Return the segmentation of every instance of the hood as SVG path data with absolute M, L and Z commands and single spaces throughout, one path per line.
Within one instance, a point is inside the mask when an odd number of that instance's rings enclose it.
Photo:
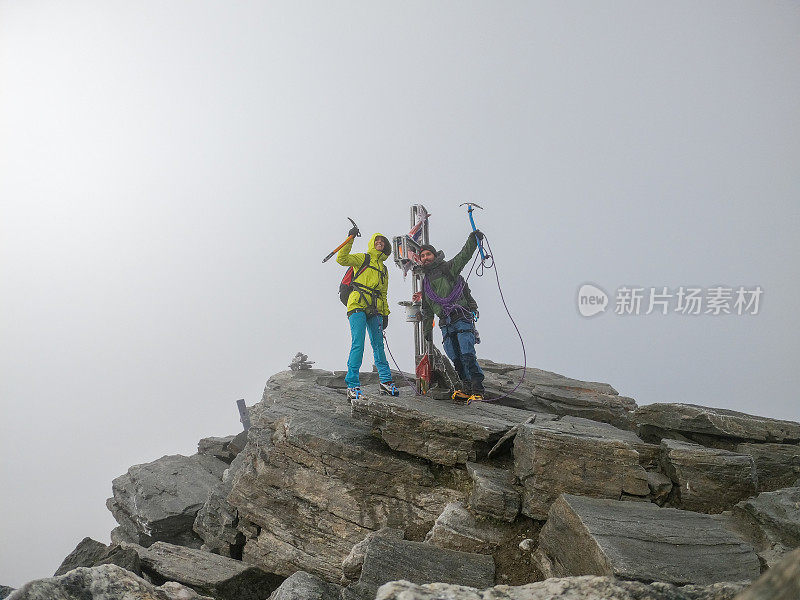
M 376 231 L 371 237 L 368 243 L 368 253 L 372 256 L 381 261 L 385 261 L 391 253 L 391 245 L 387 237 L 380 233 Z M 383 237 L 386 242 L 385 247 L 383 252 L 378 252 L 375 247 L 375 239 L 378 237 Z

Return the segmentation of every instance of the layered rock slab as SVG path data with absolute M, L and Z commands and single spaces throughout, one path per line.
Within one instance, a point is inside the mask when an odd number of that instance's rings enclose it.
M 514 472 L 524 487 L 521 512 L 531 518 L 545 520 L 551 505 L 562 492 L 602 498 L 619 499 L 625 494 L 645 498 L 649 492 L 647 475 L 640 463 L 640 455 L 634 447 L 646 445 L 632 433 L 606 424 L 582 419 L 565 418 L 559 421 L 520 425 L 514 443 Z
M 665 439 L 661 441 L 662 451 L 662 469 L 675 484 L 673 497 L 671 503 L 677 507 L 699 512 L 718 513 L 731 508 L 735 503 L 756 493 L 757 481 L 755 466 L 752 456 L 675 440 Z
M 376 600 L 523 600 L 732 600 L 744 584 L 732 583 L 722 583 L 705 586 L 689 585 L 680 587 L 664 583 L 647 584 L 639 582 L 619 580 L 612 577 L 582 576 L 578 577 L 556 578 L 520 586 L 499 585 L 484 590 L 441 583 L 419 585 L 406 581 L 391 582 L 379 587 Z M 768 600 L 759 597 L 747 600 Z
M 239 561 L 202 551 L 156 541 L 149 549 L 139 546 L 134 547 L 140 558 L 143 571 L 157 583 L 175 581 L 193 589 L 199 593 L 212 596 L 220 600 L 262 600 L 271 594 L 284 579 L 259 568 Z
M 107 554 L 108 546 L 89 537 L 86 537 L 78 543 L 75 549 L 63 560 L 61 564 L 55 572 L 53 576 L 59 576 L 73 569 L 80 567 L 89 567 L 93 566 Z
M 714 445 L 715 441 L 720 443 L 759 442 L 794 443 L 800 442 L 800 423 L 763 417 L 730 410 L 679 403 L 662 403 L 639 407 L 635 412 L 635 419 L 639 427 L 640 435 L 647 441 L 658 441 L 662 438 L 686 438 L 705 445 Z
M 660 581 L 678 585 L 693 584 L 705 585 L 725 581 L 743 581 L 756 579 L 760 572 L 759 560 L 751 546 L 729 531 L 712 516 L 669 508 L 660 508 L 653 504 L 596 499 L 564 494 L 551 507 L 547 521 L 541 532 L 535 557 L 545 576 L 602 575 L 646 582 Z
M 392 449 L 426 459 L 441 465 L 452 466 L 485 457 L 495 444 L 516 425 L 535 417 L 537 422 L 551 420 L 555 416 L 489 403 L 473 403 L 466 406 L 449 402 L 407 395 L 398 397 L 366 395 L 352 402 L 352 416 L 363 421 L 376 431 L 384 442 Z
M 608 423 L 624 429 L 633 429 L 633 412 L 636 408 L 636 402 L 631 398 L 622 396 L 611 386 L 605 383 L 582 381 L 551 372 L 529 367 L 525 372 L 525 379 L 514 392 L 510 392 L 520 381 L 523 371 L 521 366 L 500 364 L 485 360 L 479 360 L 480 364 L 486 375 L 484 383 L 490 395 L 504 395 L 510 393 L 508 397 L 501 400 L 503 404 L 523 409 L 563 416 L 575 416 Z
M 107 500 L 107 506 L 123 529 L 111 541 L 131 541 L 147 546 L 156 541 L 166 541 L 188 546 L 200 547 L 201 541 L 191 529 L 197 513 L 208 497 L 208 492 L 220 482 L 227 463 L 213 457 L 197 454 L 190 457 L 179 455 L 165 456 L 153 462 L 130 467 L 127 473 L 113 480 L 112 487 L 113 497 Z
M 494 563 L 491 556 L 457 551 L 439 548 L 422 543 L 388 538 L 379 536 L 372 539 L 367 546 L 361 576 L 357 584 L 348 589 L 350 593 L 344 597 L 373 599 L 379 586 L 389 581 L 404 580 L 420 583 L 442 582 L 474 587 L 485 588 L 494 584 Z

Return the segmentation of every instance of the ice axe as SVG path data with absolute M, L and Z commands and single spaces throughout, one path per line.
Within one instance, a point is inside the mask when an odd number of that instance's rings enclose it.
M 474 209 L 473 206 L 483 210 L 483 208 L 477 204 L 471 202 L 461 203 L 460 207 L 461 206 L 467 205 L 469 218 L 473 231 L 473 232 L 477 230 L 473 217 L 472 213 Z M 484 253 L 480 239 L 476 239 L 482 262 L 483 261 L 490 257 Z
M 322 264 L 326 262 L 346 244 L 357 236 L 348 236 L 346 240 L 336 248 L 322 260 Z M 352 218 L 348 217 L 354 227 L 358 228 L 356 224 Z M 360 236 L 360 232 L 355 235 Z

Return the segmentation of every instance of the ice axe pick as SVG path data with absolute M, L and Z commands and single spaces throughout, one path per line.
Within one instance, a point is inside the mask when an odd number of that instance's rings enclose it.
M 326 262 L 346 244 L 356 236 L 348 236 L 346 240 L 343 242 L 326 256 L 322 261 L 322 264 Z M 353 226 L 357 228 L 356 224 L 352 218 L 348 217 Z M 356 235 L 360 236 L 360 232 Z

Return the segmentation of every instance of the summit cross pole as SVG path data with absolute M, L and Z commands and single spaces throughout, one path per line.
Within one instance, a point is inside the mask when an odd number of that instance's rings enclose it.
M 414 365 L 419 365 L 421 359 L 425 354 L 430 354 L 429 344 L 425 341 L 422 320 L 421 318 L 414 323 L 414 346 L 415 350 Z M 411 206 L 411 227 L 413 228 L 417 223 L 419 218 L 428 214 L 424 206 L 420 204 Z M 412 296 L 422 290 L 423 273 L 418 273 L 416 269 L 412 271 Z M 429 224 L 426 218 L 422 224 L 422 229 L 420 241 L 420 246 L 424 245 L 429 243 Z M 422 383 L 420 377 L 416 376 L 417 392 L 422 392 Z M 432 360 L 429 356 L 428 361 Z

